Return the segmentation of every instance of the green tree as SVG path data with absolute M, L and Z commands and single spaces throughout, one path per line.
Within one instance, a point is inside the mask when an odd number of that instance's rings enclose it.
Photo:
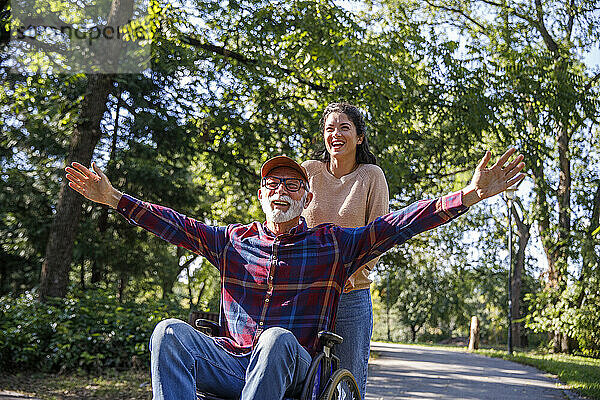
M 395 9 L 419 10 L 422 21 L 437 32 L 450 26 L 461 36 L 463 50 L 459 57 L 487 70 L 486 85 L 492 113 L 488 133 L 503 143 L 517 144 L 527 157 L 529 171 L 534 181 L 535 203 L 532 211 L 549 266 L 545 274 L 549 290 L 557 301 L 561 293 L 569 290 L 570 273 L 569 268 L 573 261 L 580 262 L 582 255 L 574 251 L 573 242 L 578 242 L 579 218 L 574 219 L 574 211 L 580 207 L 573 202 L 580 196 L 573 196 L 574 183 L 572 173 L 573 166 L 586 159 L 595 159 L 594 145 L 586 147 L 589 152 L 578 150 L 578 143 L 585 142 L 588 134 L 597 130 L 598 106 L 598 74 L 582 63 L 581 56 L 599 41 L 598 16 L 594 9 L 594 2 L 575 3 L 562 1 L 500 2 L 459 0 L 450 2 L 428 1 L 423 5 L 412 3 L 388 3 Z M 568 336 L 565 329 L 555 325 L 553 332 L 555 350 L 569 351 Z M 582 206 L 588 210 L 585 220 L 592 221 L 592 207 L 586 207 L 592 197 L 588 197 Z M 597 177 L 597 167 L 588 172 Z

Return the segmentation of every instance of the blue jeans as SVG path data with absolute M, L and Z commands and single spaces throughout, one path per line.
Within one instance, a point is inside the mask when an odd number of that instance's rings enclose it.
M 361 289 L 342 294 L 338 307 L 336 319 L 335 332 L 343 337 L 343 344 L 335 346 L 335 353 L 340 359 L 340 364 L 341 368 L 348 369 L 354 376 L 357 382 L 363 400 L 365 399 L 366 386 L 368 369 L 368 363 L 370 351 L 370 342 L 372 334 L 373 319 L 371 298 L 369 289 Z
M 196 390 L 213 393 L 218 396 L 244 399 L 275 399 L 280 400 L 286 395 L 292 395 L 300 392 L 308 371 L 311 360 L 309 353 L 300 345 L 294 335 L 288 330 L 276 327 L 267 329 L 261 334 L 256 345 L 250 354 L 243 356 L 236 356 L 226 351 L 207 336 L 181 320 L 167 319 L 157 324 L 150 339 L 151 362 L 151 374 L 153 399 L 196 400 Z

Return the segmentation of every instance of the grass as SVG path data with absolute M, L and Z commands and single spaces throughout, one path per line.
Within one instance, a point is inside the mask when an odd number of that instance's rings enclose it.
M 600 400 L 600 359 L 596 359 L 584 357 L 559 354 L 543 354 L 536 352 L 515 352 L 511 356 L 505 351 L 490 349 L 476 350 L 476 353 L 488 356 L 500 358 L 532 366 L 540 370 L 556 375 L 560 381 L 581 395 L 596 400 Z
M 80 372 L 61 375 L 40 373 L 21 373 L 13 375 L 0 374 L 0 391 L 5 390 L 19 393 L 44 400 L 64 400 L 87 399 L 103 400 L 118 399 L 149 400 L 152 396 L 148 371 L 129 371 L 119 372 L 110 370 L 98 375 L 91 375 Z

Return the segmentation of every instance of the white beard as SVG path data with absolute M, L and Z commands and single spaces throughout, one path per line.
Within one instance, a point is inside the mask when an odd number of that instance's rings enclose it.
M 266 216 L 266 219 L 276 223 L 282 223 L 287 222 L 301 215 L 307 198 L 308 192 L 305 192 L 303 196 L 300 200 L 294 200 L 286 195 L 275 195 L 271 197 L 264 196 L 261 200 L 261 206 Z M 277 209 L 272 209 L 271 202 L 277 200 L 285 201 L 289 203 L 288 211 L 284 211 Z

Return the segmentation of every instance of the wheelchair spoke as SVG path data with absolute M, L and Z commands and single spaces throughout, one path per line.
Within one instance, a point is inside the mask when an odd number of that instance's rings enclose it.
M 321 398 L 322 400 L 360 400 L 360 393 L 356 382 L 351 373 L 347 370 L 342 369 L 335 371 L 330 381 Z

